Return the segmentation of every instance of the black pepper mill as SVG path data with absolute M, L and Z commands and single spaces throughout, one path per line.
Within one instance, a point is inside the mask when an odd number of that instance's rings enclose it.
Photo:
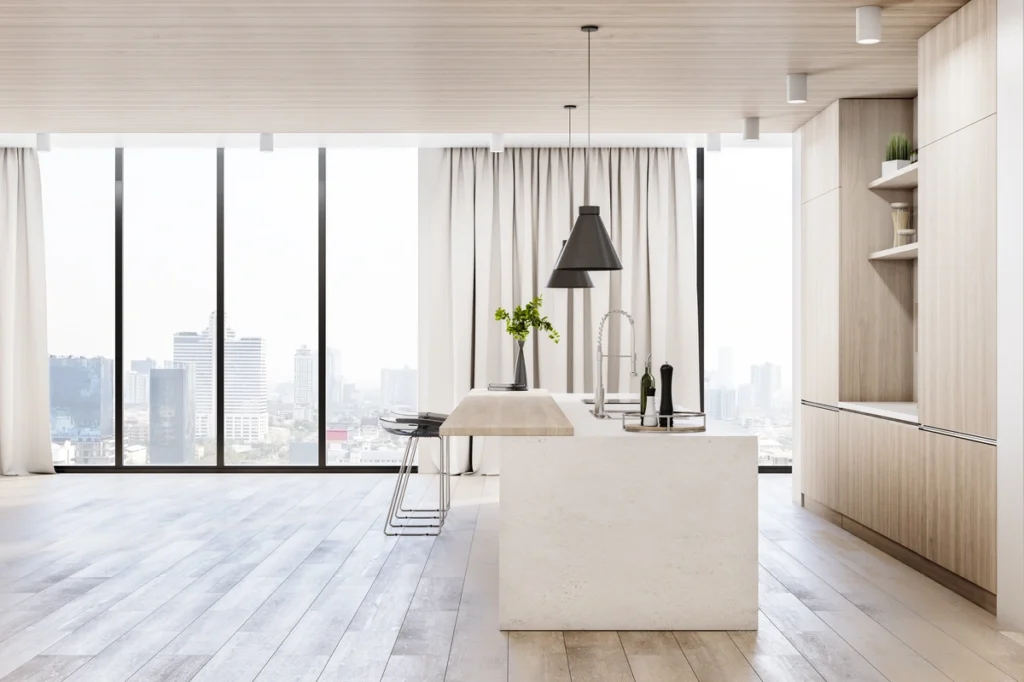
M 666 362 L 660 368 L 661 379 L 660 396 L 661 394 L 659 413 L 659 425 L 662 427 L 671 427 L 673 422 L 672 417 L 674 410 L 674 402 L 672 396 L 672 383 L 673 367 Z

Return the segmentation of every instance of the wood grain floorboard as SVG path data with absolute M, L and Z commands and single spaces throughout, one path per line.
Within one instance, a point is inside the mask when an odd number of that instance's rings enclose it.
M 440 538 L 388 538 L 380 532 L 394 479 L 385 475 L 66 475 L 0 481 L 0 677 L 5 682 L 39 680 L 81 682 L 304 682 L 340 680 L 347 682 L 548 682 L 719 682 L 993 682 L 1024 681 L 1024 635 L 1002 632 L 989 614 L 835 526 L 790 503 L 789 476 L 762 476 L 760 490 L 760 628 L 755 632 L 501 632 L 497 628 L 498 477 L 467 476 L 454 479 L 452 509 Z M 409 495 L 427 504 L 436 496 L 436 477 L 415 477 Z

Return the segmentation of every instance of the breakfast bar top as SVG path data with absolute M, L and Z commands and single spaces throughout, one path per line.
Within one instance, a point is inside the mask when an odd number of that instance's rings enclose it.
M 547 390 L 535 389 L 524 391 L 491 391 L 484 389 L 474 389 L 459 403 L 440 428 L 441 436 L 574 436 L 573 425 Z

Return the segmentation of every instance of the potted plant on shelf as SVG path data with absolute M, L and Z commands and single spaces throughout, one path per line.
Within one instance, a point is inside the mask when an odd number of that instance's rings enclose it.
M 556 343 L 559 343 L 559 335 L 547 318 L 541 315 L 540 310 L 542 302 L 542 296 L 537 296 L 524 306 L 517 306 L 511 314 L 500 306 L 495 312 L 495 320 L 505 322 L 506 332 L 513 337 L 517 343 L 514 386 L 521 390 L 525 390 L 527 386 L 527 375 L 524 356 L 524 344 L 530 333 L 534 328 L 547 333 L 550 339 Z
M 894 133 L 890 138 L 886 150 L 886 159 L 882 166 L 882 177 L 888 177 L 910 164 L 911 150 L 911 146 L 907 136 L 903 133 Z

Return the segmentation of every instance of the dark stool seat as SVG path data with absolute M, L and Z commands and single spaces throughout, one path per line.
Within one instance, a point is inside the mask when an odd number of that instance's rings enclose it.
M 408 439 L 386 519 L 384 530 L 386 535 L 412 535 L 431 536 L 440 534 L 451 503 L 450 474 L 450 459 L 447 438 L 440 436 L 440 428 L 449 415 L 431 412 L 406 413 L 393 412 L 379 419 L 379 424 L 387 433 Z M 438 505 L 437 509 L 405 508 L 405 498 L 408 484 L 419 441 L 423 438 L 437 438 L 440 443 Z

